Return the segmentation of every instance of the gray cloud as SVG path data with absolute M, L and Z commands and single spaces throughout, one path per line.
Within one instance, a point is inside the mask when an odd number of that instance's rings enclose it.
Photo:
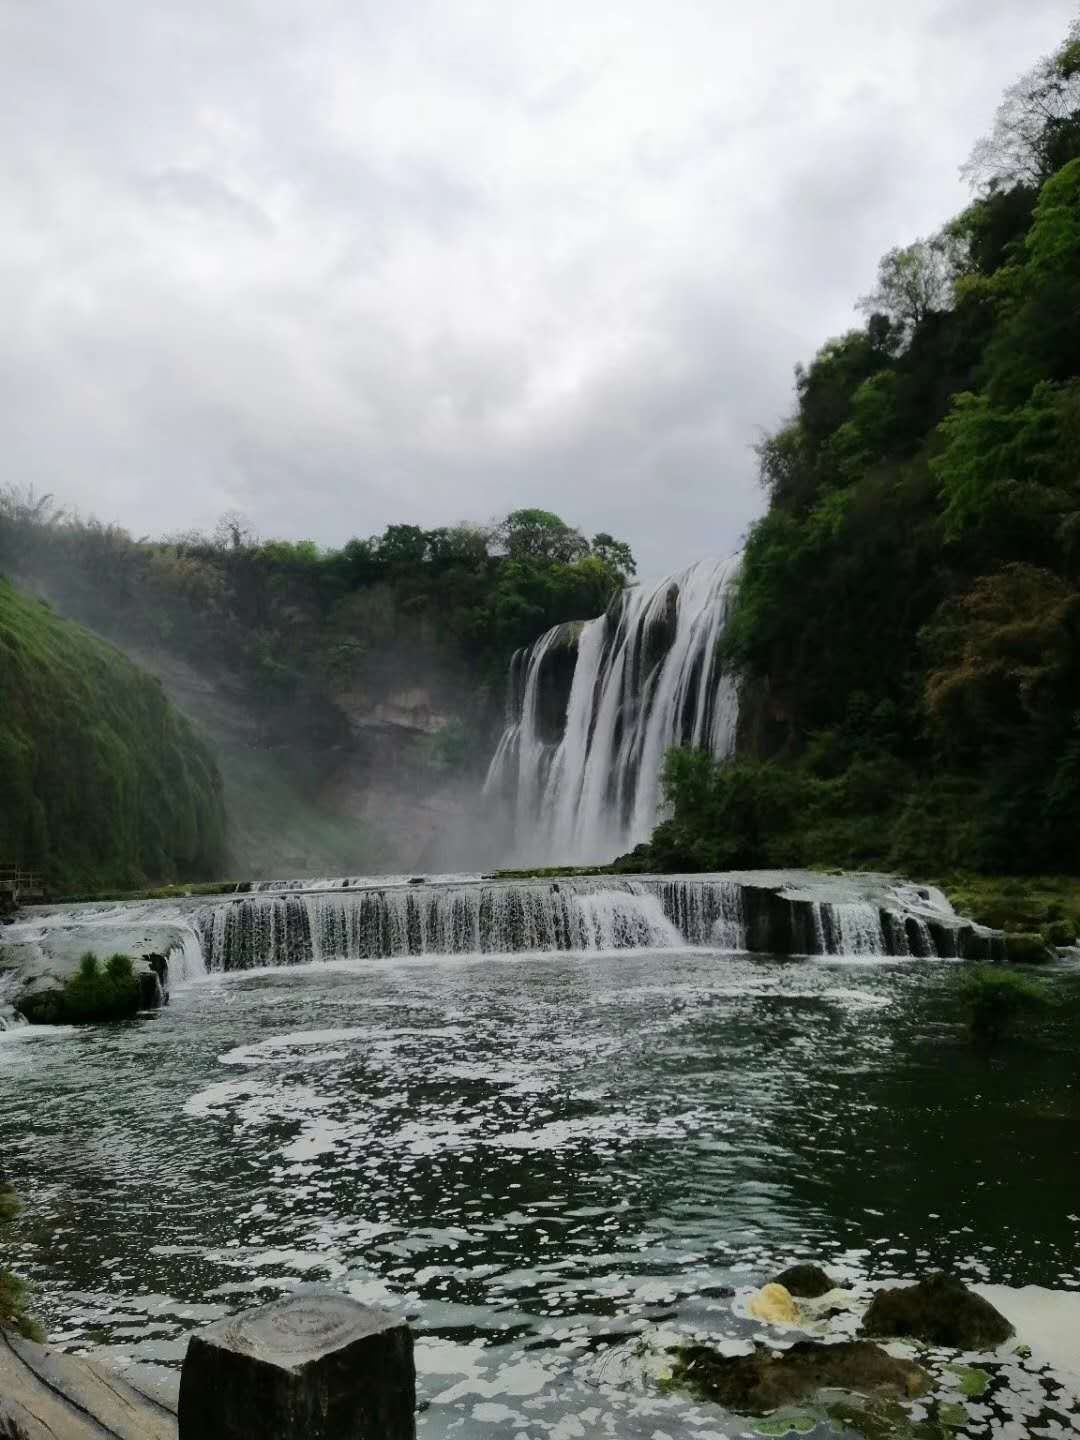
M 243 509 L 259 531 L 336 543 L 400 519 L 433 525 L 545 504 L 588 531 L 607 528 L 630 539 L 650 576 L 735 545 L 760 506 L 751 445 L 789 407 L 791 366 L 855 320 L 853 306 L 887 247 L 932 230 L 966 200 L 957 170 L 1014 74 L 1056 44 L 1076 10 L 1072 0 L 916 0 L 891 10 L 859 0 L 776 0 L 750 7 L 723 0 L 546 0 L 541 4 L 257 0 L 0 0 L 0 413 L 8 481 L 33 484 L 141 534 L 210 525 L 223 509 Z

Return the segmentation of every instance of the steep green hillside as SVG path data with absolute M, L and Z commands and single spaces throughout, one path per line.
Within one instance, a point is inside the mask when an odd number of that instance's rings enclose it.
M 163 540 L 134 539 L 117 527 L 68 515 L 47 497 L 0 486 L 0 571 L 119 646 L 137 664 L 159 678 L 173 704 L 200 727 L 224 775 L 229 873 L 273 876 L 480 864 L 467 817 L 501 728 L 508 659 L 553 624 L 601 611 L 635 571 L 629 547 L 603 532 L 589 539 L 552 513 L 534 508 L 515 511 L 498 524 L 432 529 L 397 523 L 378 535 L 325 550 L 308 541 L 258 541 L 236 517 L 225 517 L 213 537 L 192 533 Z
M 159 685 L 112 647 L 73 622 L 59 618 L 42 602 L 20 594 L 0 577 L 0 862 L 17 862 L 44 871 L 54 888 L 85 888 L 211 874 L 220 863 L 224 832 L 221 781 L 212 757 L 184 719 L 171 708 Z
M 725 650 L 743 679 L 741 759 L 725 769 L 698 755 L 675 755 L 667 773 L 676 816 L 658 835 L 652 863 L 702 866 L 783 863 L 887 864 L 933 873 L 956 867 L 995 872 L 1080 871 L 1080 361 L 1080 29 L 1075 25 L 1065 45 L 1011 88 L 969 167 L 977 198 L 943 232 L 887 254 L 874 291 L 860 303 L 867 323 L 828 344 L 796 375 L 797 411 L 759 450 L 769 513 L 752 529 Z

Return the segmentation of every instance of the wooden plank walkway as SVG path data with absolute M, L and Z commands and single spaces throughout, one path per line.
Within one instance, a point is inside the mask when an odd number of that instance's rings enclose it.
M 7 1332 L 0 1332 L 0 1437 L 4 1440 L 177 1440 L 176 1414 L 165 1402 L 132 1385 L 102 1364 L 57 1352 Z

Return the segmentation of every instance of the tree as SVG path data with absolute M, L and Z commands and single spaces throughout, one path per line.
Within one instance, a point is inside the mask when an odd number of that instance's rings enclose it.
M 410 567 L 421 564 L 426 557 L 428 546 L 428 536 L 421 527 L 407 524 L 388 525 L 377 543 L 377 552 L 380 559 L 390 564 Z
M 1080 154 L 1080 20 L 1074 23 L 1063 46 L 1051 56 L 1045 57 L 1008 89 L 998 109 L 992 131 L 977 142 L 962 172 L 973 186 L 994 190 L 1019 184 L 1037 186 L 1070 159 Z
M 1059 576 L 1027 564 L 1013 563 L 979 579 L 970 592 L 943 607 L 921 638 L 932 665 L 925 682 L 925 700 L 931 719 L 980 744 L 1020 723 L 1062 708 L 1062 701 L 1070 698 L 1075 682 L 1080 630 L 1080 597 Z
M 570 526 L 554 513 L 536 508 L 525 508 L 513 512 L 494 528 L 494 538 L 512 558 L 520 560 L 554 561 L 570 563 L 583 557 L 588 551 L 588 544 L 579 531 Z
M 906 247 L 898 247 L 889 251 L 880 262 L 876 288 L 858 301 L 859 309 L 868 316 L 872 330 L 894 348 L 902 348 L 911 338 L 914 331 L 931 313 L 949 308 L 952 302 L 954 280 L 962 266 L 961 247 L 956 237 L 944 232 L 927 240 L 921 239 Z
M 636 563 L 629 545 L 616 539 L 606 532 L 601 532 L 593 537 L 591 544 L 591 553 L 603 562 L 614 574 L 627 581 L 636 574 Z
M 254 546 L 257 542 L 255 534 L 246 516 L 234 509 L 223 513 L 216 524 L 213 539 L 216 546 L 221 549 L 239 550 Z

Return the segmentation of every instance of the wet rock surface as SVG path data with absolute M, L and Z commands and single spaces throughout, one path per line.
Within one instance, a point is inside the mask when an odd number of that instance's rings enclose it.
M 833 1281 L 821 1267 L 812 1263 L 800 1263 L 787 1268 L 774 1278 L 774 1283 L 784 1287 L 795 1298 L 817 1299 L 836 1288 Z
M 740 1413 L 760 1415 L 803 1400 L 823 1390 L 855 1391 L 863 1395 L 912 1399 L 926 1392 L 931 1379 L 920 1366 L 911 1361 L 894 1358 L 879 1346 L 865 1340 L 828 1344 L 804 1340 L 779 1353 L 757 1347 L 751 1355 L 725 1356 L 708 1346 L 694 1345 L 679 1348 L 672 1371 L 673 1383 L 684 1385 L 697 1395 Z
M 874 1297 L 866 1313 L 862 1329 L 866 1336 L 908 1336 L 931 1344 L 966 1350 L 991 1350 L 1014 1336 L 1014 1328 L 991 1303 L 975 1293 L 956 1277 L 938 1272 L 911 1286 L 881 1290 Z

